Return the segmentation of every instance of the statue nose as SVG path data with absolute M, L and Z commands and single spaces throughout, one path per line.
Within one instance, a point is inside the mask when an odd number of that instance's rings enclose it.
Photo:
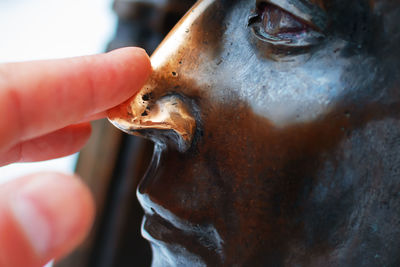
M 126 133 L 141 136 L 150 139 L 157 143 L 174 145 L 177 150 L 181 152 L 185 151 L 191 146 L 196 128 L 196 121 L 190 99 L 181 94 L 168 92 L 160 96 L 155 95 L 155 90 L 149 89 L 149 86 L 144 86 L 140 92 L 127 101 L 108 111 L 108 117 L 112 124 Z

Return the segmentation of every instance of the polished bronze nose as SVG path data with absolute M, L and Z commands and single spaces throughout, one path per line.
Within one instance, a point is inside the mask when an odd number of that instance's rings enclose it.
M 194 102 L 183 94 L 171 92 L 169 89 L 164 87 L 165 81 L 162 79 L 167 79 L 166 74 L 171 72 L 166 70 L 171 62 L 179 55 L 179 48 L 184 45 L 190 33 L 188 30 L 192 25 L 214 1 L 212 0 L 198 1 L 193 8 L 193 12 L 188 12 L 169 35 L 156 50 L 151 57 L 153 71 L 153 75 L 139 93 L 127 101 L 109 111 L 108 116 L 109 120 L 119 129 L 130 134 L 142 136 L 151 139 L 157 143 L 165 144 L 169 143 L 175 145 L 178 150 L 183 152 L 190 148 L 200 121 L 199 110 Z
M 140 136 L 151 139 L 156 142 L 161 143 L 173 142 L 176 148 L 182 152 L 186 151 L 192 143 L 196 127 L 196 120 L 192 112 L 190 105 L 184 96 L 174 93 L 166 92 L 156 99 L 150 88 L 154 86 L 144 86 L 140 92 L 127 101 L 119 105 L 108 111 L 108 117 L 112 124 L 126 133 Z

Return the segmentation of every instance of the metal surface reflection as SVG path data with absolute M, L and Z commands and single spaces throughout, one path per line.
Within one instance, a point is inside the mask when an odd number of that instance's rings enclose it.
M 143 235 L 151 242 L 154 266 L 399 266 L 400 234 L 398 230 L 400 219 L 400 171 L 400 131 L 399 108 L 400 52 L 397 46 L 400 38 L 397 32 L 400 15 L 400 4 L 395 1 L 339 0 L 300 1 L 204 0 L 198 2 L 172 31 L 152 56 L 154 72 L 142 92 L 122 105 L 110 111 L 110 119 L 125 131 L 138 133 L 155 140 L 156 146 L 153 162 L 138 188 L 137 194 L 146 214 L 142 227 Z M 171 103 L 169 97 L 179 97 L 179 108 L 165 108 L 163 115 L 148 113 L 142 96 L 152 94 L 152 103 Z M 270 36 L 265 40 L 254 34 L 254 12 L 269 12 L 256 27 Z M 165 129 L 174 131 L 179 138 L 166 137 Z M 286 40 L 277 44 L 269 40 L 276 37 Z

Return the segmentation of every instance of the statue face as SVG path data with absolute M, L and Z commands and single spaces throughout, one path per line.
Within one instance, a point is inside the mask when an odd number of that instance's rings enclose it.
M 145 211 L 142 233 L 152 244 L 154 266 L 293 266 L 315 266 L 398 265 L 400 242 L 400 177 L 399 164 L 400 160 L 399 81 L 399 44 L 400 2 L 387 0 L 236 0 L 204 0 L 198 2 L 180 22 L 152 56 L 154 74 L 138 95 L 110 111 L 109 116 L 113 123 L 125 131 L 152 139 L 156 143 L 153 160 L 138 189 L 138 197 Z

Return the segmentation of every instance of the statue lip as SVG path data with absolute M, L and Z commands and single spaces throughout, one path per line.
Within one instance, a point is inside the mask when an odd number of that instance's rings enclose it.
M 141 229 L 143 237 L 151 242 L 156 243 L 159 241 L 169 242 L 173 238 L 176 232 L 182 232 L 178 229 L 169 222 L 157 214 L 155 213 L 151 215 L 149 214 L 144 215 Z
M 188 230 L 186 226 L 182 229 L 175 226 L 173 222 L 169 222 L 157 213 L 146 214 L 143 219 L 141 229 L 142 236 L 152 244 L 161 245 L 174 253 L 191 253 L 203 261 L 206 259 L 216 263 L 220 263 L 224 261 L 222 250 L 222 246 L 223 242 L 219 236 L 215 237 L 216 232 L 212 226 L 198 226 Z M 191 251 L 187 251 L 189 247 Z M 164 253 L 168 253 L 165 250 Z
M 141 233 L 144 238 L 149 241 L 152 246 L 161 246 L 164 248 L 162 252 L 165 256 L 169 257 L 175 254 L 185 254 L 189 253 L 193 255 L 192 257 L 197 257 L 202 263 L 209 251 L 206 247 L 200 245 L 195 235 L 194 237 L 191 232 L 186 232 L 181 229 L 177 228 L 169 222 L 157 214 L 150 215 L 146 214 L 143 219 L 141 229 Z M 189 247 L 192 252 L 187 251 Z M 208 266 L 205 263 L 204 266 Z
M 191 107 L 193 103 L 186 97 L 176 93 L 169 93 L 157 99 L 152 99 L 152 94 L 143 90 L 137 95 L 120 105 L 108 111 L 108 117 L 111 123 L 118 128 L 126 133 L 135 135 L 150 139 L 156 143 L 162 143 L 171 145 L 181 152 L 187 151 L 191 146 L 196 130 L 196 120 Z
M 159 168 L 162 163 L 162 156 L 165 146 L 156 143 L 154 150 L 153 157 L 148 168 L 137 189 L 137 198 L 145 213 L 142 223 L 141 231 L 144 238 L 155 244 L 162 242 L 162 245 L 180 246 L 186 248 L 196 248 L 196 254 L 201 255 L 209 255 L 210 251 L 214 251 L 216 259 L 221 260 L 223 256 L 222 250 L 223 240 L 220 236 L 214 224 L 210 223 L 204 224 L 194 224 L 172 212 L 168 207 L 151 198 L 147 190 L 152 187 L 152 183 L 157 181 Z

